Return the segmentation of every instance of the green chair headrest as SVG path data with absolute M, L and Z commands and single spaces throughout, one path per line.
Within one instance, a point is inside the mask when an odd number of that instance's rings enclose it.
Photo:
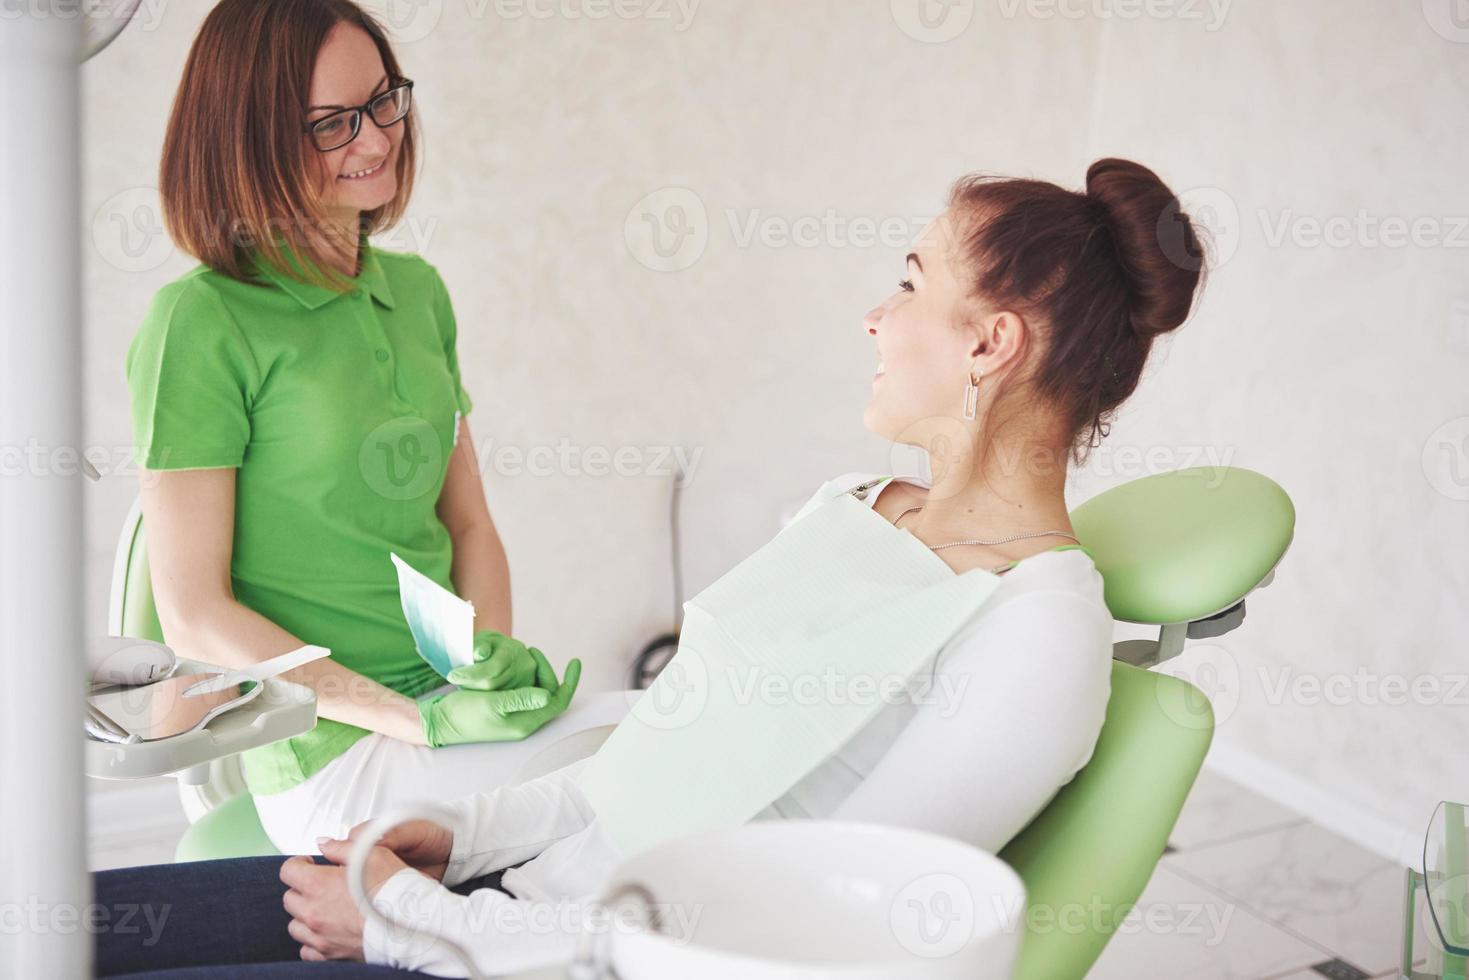
M 1105 598 L 1115 618 L 1126 622 L 1160 624 L 1191 622 L 1208 617 L 1234 605 L 1269 576 L 1293 537 L 1295 510 L 1289 497 L 1277 483 L 1254 471 L 1232 467 L 1198 467 L 1140 478 L 1101 493 L 1076 508 L 1070 516 L 1078 538 L 1092 554 L 1105 583 Z

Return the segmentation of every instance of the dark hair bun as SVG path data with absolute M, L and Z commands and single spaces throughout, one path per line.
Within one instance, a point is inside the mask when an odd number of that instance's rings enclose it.
M 1106 157 L 1091 164 L 1086 175 L 1086 195 L 1100 205 L 1114 240 L 1131 289 L 1130 322 L 1136 333 L 1149 337 L 1170 331 L 1182 324 L 1189 314 L 1205 266 L 1197 230 L 1173 193 L 1153 171 L 1133 161 Z

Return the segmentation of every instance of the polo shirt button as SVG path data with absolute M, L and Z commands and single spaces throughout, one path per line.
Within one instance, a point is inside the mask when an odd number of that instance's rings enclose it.
M 376 351 L 376 359 L 380 362 L 384 362 L 388 361 L 390 356 L 388 351 L 384 349 L 380 349 Z

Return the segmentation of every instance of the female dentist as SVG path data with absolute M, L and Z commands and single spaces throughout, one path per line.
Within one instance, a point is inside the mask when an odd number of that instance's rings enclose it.
M 164 637 L 183 655 L 222 666 L 243 667 L 309 643 L 330 648 L 332 656 L 285 675 L 317 692 L 319 720 L 313 731 L 244 754 L 244 771 L 267 834 L 284 853 L 314 853 L 318 836 L 334 836 L 398 801 L 449 798 L 506 781 L 529 753 L 490 743 L 523 740 L 568 709 L 580 675 L 575 659 L 559 680 L 543 656 L 513 639 L 507 559 L 486 503 L 466 415 L 473 403 L 461 384 L 456 352 L 456 323 L 446 288 L 434 267 L 420 257 L 374 249 L 366 236 L 397 221 L 408 203 L 417 161 L 412 91 L 380 26 L 350 0 L 223 0 L 210 12 L 193 44 L 168 124 L 159 184 L 169 233 L 202 263 L 158 291 L 130 347 L 126 364 L 155 594 Z M 424 697 L 444 683 L 418 654 L 402 610 L 391 553 L 475 605 L 475 663 L 453 675 L 462 688 Z M 542 733 L 618 720 L 626 707 L 618 695 L 609 715 L 551 726 Z

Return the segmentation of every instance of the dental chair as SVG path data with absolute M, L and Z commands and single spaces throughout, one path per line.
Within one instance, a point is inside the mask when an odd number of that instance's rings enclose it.
M 1018 980 L 1064 980 L 1084 977 L 1149 881 L 1210 746 L 1215 722 L 1208 698 L 1189 681 L 1150 669 L 1182 653 L 1186 640 L 1218 637 L 1243 623 L 1246 596 L 1269 583 L 1293 536 L 1295 513 L 1288 495 L 1268 477 L 1243 468 L 1199 467 L 1139 478 L 1101 493 L 1077 507 L 1071 516 L 1077 536 L 1093 555 L 1104 580 L 1106 602 L 1117 621 L 1159 628 L 1158 637 L 1116 643 L 1107 716 L 1090 761 L 998 855 L 1018 872 L 1027 889 L 1026 936 L 1015 975 Z M 177 861 L 278 853 L 263 832 L 235 758 L 213 762 L 209 782 L 199 787 L 180 784 L 186 812 L 193 822 L 177 848 Z M 113 633 L 162 640 L 153 601 L 139 511 L 135 506 L 120 542 L 113 587 Z M 570 735 L 533 758 L 521 775 L 529 779 L 594 753 L 611 726 Z

